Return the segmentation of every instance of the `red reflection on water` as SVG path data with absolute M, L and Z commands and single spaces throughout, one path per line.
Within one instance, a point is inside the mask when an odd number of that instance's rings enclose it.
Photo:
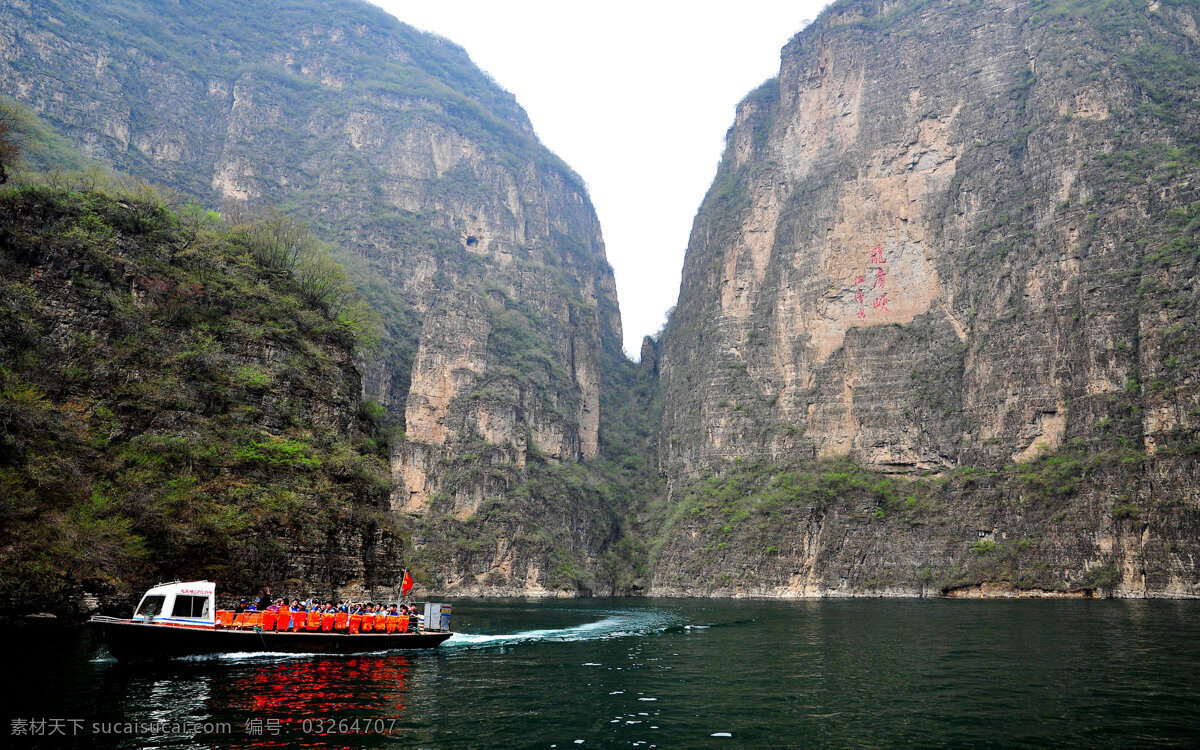
M 353 733 L 354 721 L 362 725 L 382 720 L 384 727 L 404 713 L 409 661 L 404 655 L 392 655 L 323 660 L 295 660 L 250 667 L 215 686 L 210 699 L 214 708 L 243 715 L 246 722 L 254 722 L 257 736 L 247 737 L 247 747 L 308 746 L 322 736 Z M 374 730 L 366 729 L 366 734 L 379 734 L 377 722 Z

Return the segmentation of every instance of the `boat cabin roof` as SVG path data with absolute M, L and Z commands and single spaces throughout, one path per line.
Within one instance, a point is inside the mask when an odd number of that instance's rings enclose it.
M 151 619 L 156 622 L 180 624 L 213 624 L 215 614 L 215 583 L 210 581 L 176 582 L 157 584 L 145 593 L 133 616 L 133 620 L 142 620 Z

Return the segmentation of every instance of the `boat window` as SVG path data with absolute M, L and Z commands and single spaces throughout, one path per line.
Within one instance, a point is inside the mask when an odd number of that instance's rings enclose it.
M 178 595 L 175 599 L 172 615 L 174 617 L 202 618 L 207 617 L 208 611 L 208 597 L 200 596 L 192 596 Z
M 161 613 L 165 599 L 165 595 L 153 595 L 144 597 L 144 598 L 136 614 L 140 616 L 156 616 Z

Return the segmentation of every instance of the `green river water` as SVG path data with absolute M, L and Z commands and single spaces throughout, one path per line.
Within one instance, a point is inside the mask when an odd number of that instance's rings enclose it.
M 242 748 L 246 747 L 433 748 L 1047 747 L 1200 747 L 1200 601 L 1003 601 L 883 600 L 763 601 L 631 600 L 456 600 L 453 628 L 461 633 L 435 651 L 332 657 L 237 654 L 175 661 L 160 667 L 125 667 L 112 662 L 86 631 L 37 626 L 5 631 L 8 673 L 1 695 L 0 747 Z

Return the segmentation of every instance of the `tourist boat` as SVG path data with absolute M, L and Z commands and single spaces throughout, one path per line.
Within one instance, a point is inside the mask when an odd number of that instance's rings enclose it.
M 453 635 L 449 630 L 451 605 L 436 603 L 425 604 L 423 622 L 410 629 L 409 618 L 401 616 L 330 614 L 282 611 L 236 614 L 215 608 L 215 583 L 209 581 L 175 582 L 156 585 L 147 591 L 130 619 L 94 616 L 87 622 L 97 630 L 113 656 L 119 660 L 162 659 L 186 655 L 253 652 L 272 652 L 329 654 L 375 652 L 397 649 L 435 648 Z

